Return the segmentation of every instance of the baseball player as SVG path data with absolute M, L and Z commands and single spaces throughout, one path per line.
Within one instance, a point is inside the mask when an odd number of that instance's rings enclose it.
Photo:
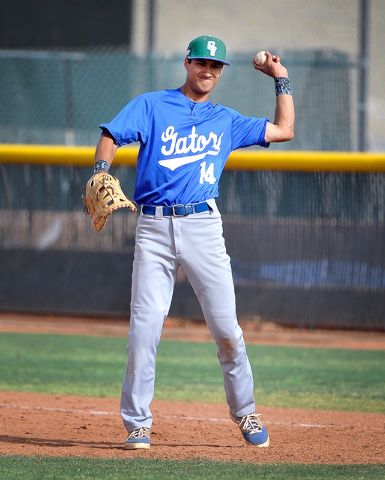
M 221 215 L 216 205 L 219 180 L 229 155 L 235 149 L 256 145 L 267 148 L 271 142 L 289 141 L 294 136 L 294 109 L 287 69 L 280 62 L 280 58 L 266 52 L 267 61 L 261 65 L 253 58 L 254 68 L 273 78 L 275 83 L 276 105 L 274 123 L 265 118 L 244 117 L 233 109 L 211 103 L 209 98 L 227 65 L 225 45 L 220 39 L 207 35 L 193 39 L 188 46 L 184 62 L 186 81 L 180 88 L 143 94 L 130 102 L 111 122 L 100 125 L 102 132 L 96 151 L 94 172 L 108 171 L 118 147 L 135 142 L 140 142 L 134 199 L 140 210 L 137 227 L 132 279 L 128 357 L 121 398 L 121 413 L 128 435 L 125 445 L 126 449 L 149 449 L 152 418 L 150 406 L 154 393 L 156 353 L 164 321 L 169 311 L 178 266 L 182 267 L 188 277 L 201 305 L 205 320 L 216 344 L 219 361 L 223 372 L 225 392 L 231 419 L 237 423 L 247 443 L 260 447 L 269 446 L 269 436 L 255 411 L 253 376 L 247 355 L 242 331 L 237 321 L 234 288 L 229 257 L 226 252 L 222 229 Z

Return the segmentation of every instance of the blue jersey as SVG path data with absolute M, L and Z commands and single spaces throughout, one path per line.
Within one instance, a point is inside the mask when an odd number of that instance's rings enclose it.
M 109 123 L 101 124 L 99 128 L 110 133 L 119 147 L 138 141 L 140 145 L 137 163 L 137 176 L 134 197 L 137 204 L 170 206 L 177 204 L 197 203 L 218 196 L 218 183 L 228 157 L 232 150 L 253 145 L 268 147 L 265 140 L 266 124 L 268 120 L 242 116 L 233 109 L 213 104 L 209 102 L 194 103 L 178 89 L 148 93 L 141 95 L 132 101 Z

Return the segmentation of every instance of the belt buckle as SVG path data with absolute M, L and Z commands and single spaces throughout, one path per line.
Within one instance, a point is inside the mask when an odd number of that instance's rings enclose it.
M 182 204 L 177 204 L 172 206 L 172 210 L 173 216 L 178 217 L 186 216 L 186 209 L 184 205 Z M 183 214 L 177 214 L 175 210 L 176 207 L 183 207 Z

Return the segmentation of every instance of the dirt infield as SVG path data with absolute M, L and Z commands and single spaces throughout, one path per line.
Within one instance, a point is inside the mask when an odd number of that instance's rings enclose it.
M 284 409 L 267 407 L 262 407 L 263 419 L 271 438 L 269 449 L 260 449 L 246 446 L 236 425 L 229 419 L 226 405 L 154 401 L 152 405 L 154 420 L 151 436 L 151 450 L 134 452 L 124 450 L 125 432 L 119 414 L 119 399 L 109 399 L 7 392 L 0 392 L 0 413 L 1 417 L 0 454 L 10 454 L 114 458 L 131 458 L 138 457 L 172 459 L 204 458 L 213 460 L 230 461 L 344 464 L 348 463 L 367 464 L 383 463 L 385 451 L 385 415 Z
M 366 464 L 385 463 L 385 415 L 260 407 L 263 421 L 268 429 L 272 442 L 267 450 L 246 446 L 236 425 L 229 419 L 227 406 L 222 404 L 210 404 L 154 401 L 152 405 L 154 420 L 151 436 L 151 450 L 134 452 L 124 450 L 125 433 L 119 413 L 119 399 L 110 399 L 8 392 L 0 392 L 0 454 L 12 454 L 112 458 L 132 458 L 136 457 L 174 459 L 201 458 L 224 461 L 231 461 L 345 464 L 349 463 Z M 385 349 L 385 334 L 361 334 L 357 332 L 301 332 L 283 329 L 277 325 L 264 326 L 244 327 L 246 341 L 250 343 L 288 344 L 354 348 Z M 29 318 L 10 315 L 0 315 L 0 331 L 30 331 L 100 335 L 127 335 L 127 323 L 122 320 L 108 323 L 77 319 Z M 181 325 L 176 321 L 171 321 L 166 324 L 163 337 L 205 341 L 210 338 L 204 326 Z
M 246 343 L 255 344 L 285 345 L 311 347 L 317 347 L 385 350 L 385 332 L 340 331 L 310 330 L 285 327 L 271 322 L 263 322 L 252 320 L 240 322 L 243 329 Z M 70 317 L 62 317 L 31 315 L 21 315 L 0 313 L 0 331 L 42 332 L 49 333 L 87 335 L 126 336 L 129 326 L 128 320 L 114 319 L 94 319 Z M 162 335 L 162 339 L 170 339 L 192 341 L 212 341 L 211 335 L 206 325 L 201 322 L 193 322 L 169 317 L 165 322 Z

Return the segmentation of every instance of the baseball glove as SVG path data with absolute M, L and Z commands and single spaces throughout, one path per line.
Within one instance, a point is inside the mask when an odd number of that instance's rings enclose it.
M 136 206 L 123 192 L 118 179 L 105 171 L 94 174 L 89 180 L 86 187 L 86 196 L 82 196 L 84 203 L 83 212 L 90 214 L 93 225 L 96 231 L 101 231 L 104 227 L 111 213 L 119 208 L 128 207 L 131 211 L 136 212 Z

